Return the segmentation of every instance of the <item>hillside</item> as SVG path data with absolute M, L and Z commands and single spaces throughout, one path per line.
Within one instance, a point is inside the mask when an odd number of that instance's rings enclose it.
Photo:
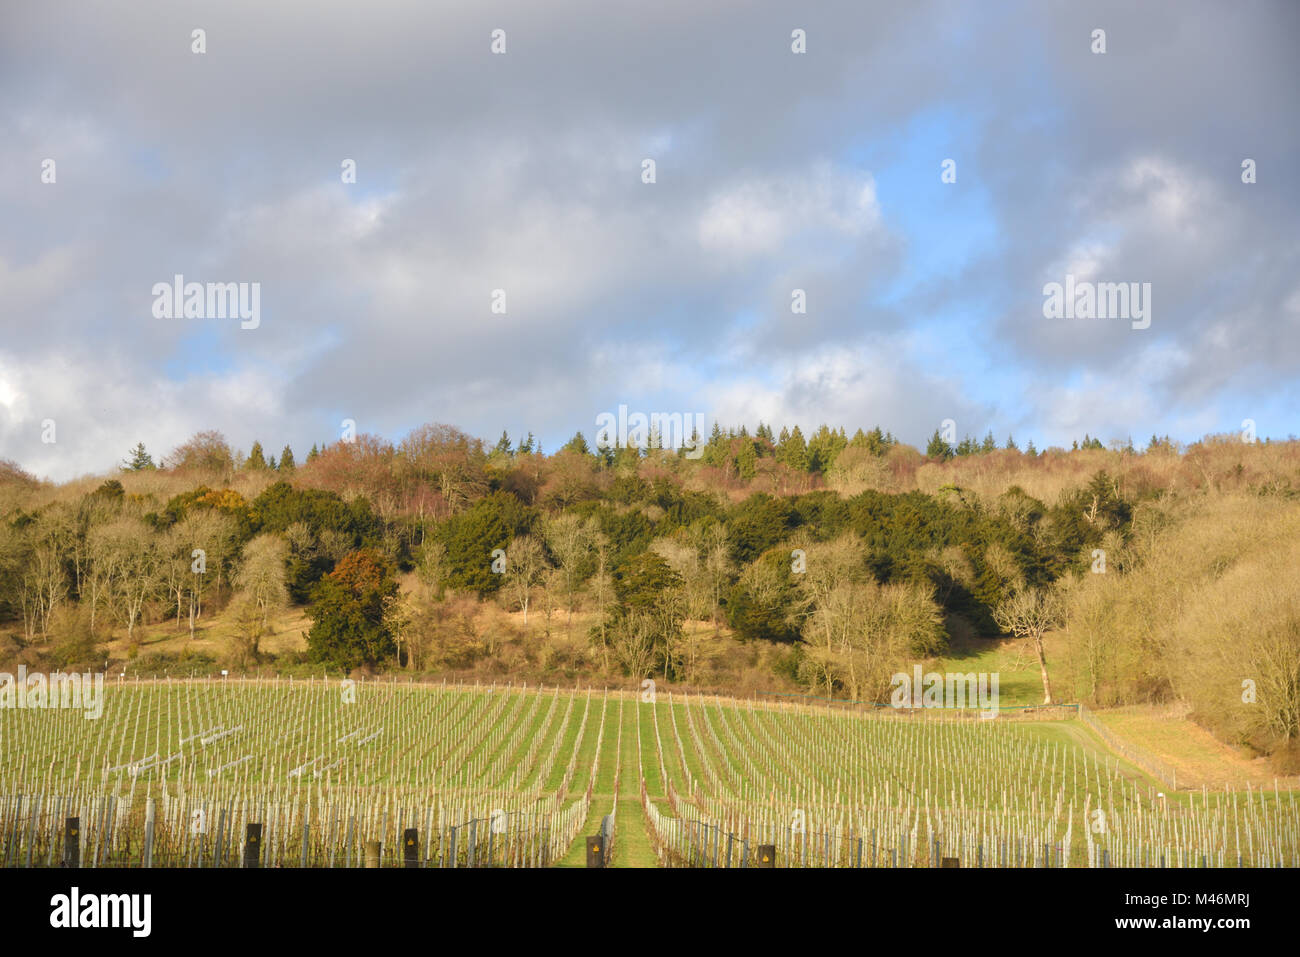
M 635 687 L 640 680 L 740 695 L 795 694 L 886 705 L 899 672 L 997 674 L 1003 707 L 1076 700 L 1097 708 L 1181 703 L 1184 714 L 1248 764 L 1270 755 L 1272 773 L 1295 774 L 1300 723 L 1300 579 L 1300 443 L 1248 444 L 1215 436 L 1184 450 L 1154 438 L 1145 452 L 1100 446 L 1032 453 L 968 441 L 923 455 L 880 432 L 820 430 L 810 438 L 760 425 L 755 433 L 716 430 L 698 461 L 668 450 L 591 452 L 581 435 L 550 457 L 502 438 L 495 449 L 448 426 L 421 427 L 396 446 L 366 436 L 313 451 L 301 465 L 240 454 L 210 432 L 168 455 L 169 468 L 142 467 L 55 486 L 8 469 L 0 493 L 0 660 L 33 668 L 102 667 L 127 674 L 376 672 Z

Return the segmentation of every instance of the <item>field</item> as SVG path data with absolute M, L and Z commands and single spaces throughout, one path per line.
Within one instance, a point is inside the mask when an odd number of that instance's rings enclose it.
M 1107 751 L 1093 732 L 1076 720 L 966 718 L 935 712 L 870 714 L 793 704 L 621 691 L 278 679 L 265 681 L 195 680 L 109 682 L 101 718 L 89 719 L 76 709 L 34 708 L 0 710 L 0 832 L 5 867 L 50 866 L 65 859 L 64 819 L 78 817 L 77 857 L 82 866 L 242 866 L 248 824 L 262 824 L 258 866 L 358 867 L 377 848 L 382 866 L 461 867 L 583 865 L 585 836 L 605 829 L 612 866 L 755 866 L 759 846 L 774 845 L 778 866 L 927 867 L 955 857 L 965 866 L 1296 866 L 1300 817 L 1293 792 L 1261 789 L 1161 793 L 1161 785 Z

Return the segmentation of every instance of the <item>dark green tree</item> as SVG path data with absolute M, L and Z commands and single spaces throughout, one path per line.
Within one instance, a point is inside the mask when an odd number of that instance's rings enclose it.
M 396 650 L 394 639 L 385 621 L 385 600 L 398 594 L 398 586 L 387 563 L 374 550 L 362 550 L 345 555 L 331 573 L 316 586 L 310 611 L 313 623 L 308 635 L 309 656 L 312 661 L 347 670 L 363 666 L 373 666 L 392 657 Z
M 823 423 L 809 441 L 807 446 L 809 471 L 823 473 L 832 466 L 835 460 L 848 443 L 842 429 L 833 430 Z
M 791 469 L 797 471 L 809 471 L 809 457 L 807 444 L 799 426 L 795 425 L 789 433 L 782 433 L 784 437 L 778 445 L 777 452 L 777 459 Z
M 473 506 L 450 519 L 441 530 L 441 537 L 447 549 L 448 583 L 453 587 L 473 590 L 481 596 L 497 592 L 503 581 L 505 568 L 498 562 L 494 565 L 493 551 L 497 549 L 505 550 L 512 538 L 531 532 L 535 515 L 534 511 L 509 492 L 496 492 L 476 501 Z
M 939 430 L 937 428 L 927 444 L 926 453 L 927 457 L 945 461 L 953 457 L 955 453 L 953 448 L 944 440 Z
M 144 445 L 142 441 L 131 451 L 129 459 L 120 467 L 124 471 L 137 471 L 155 469 L 156 467 L 151 455 L 146 450 Z

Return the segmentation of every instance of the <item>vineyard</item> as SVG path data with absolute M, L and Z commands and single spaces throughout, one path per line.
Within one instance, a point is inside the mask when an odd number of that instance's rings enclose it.
M 758 867 L 758 848 L 774 848 L 776 867 L 1045 867 L 1296 867 L 1300 838 L 1300 812 L 1291 791 L 1172 792 L 1109 752 L 1076 721 L 980 720 L 936 712 L 872 715 L 803 705 L 605 691 L 282 679 L 258 682 L 203 680 L 108 683 L 102 717 L 89 721 L 79 709 L 0 709 L 0 849 L 5 867 L 359 867 L 544 867 L 577 862 L 587 835 L 604 833 L 606 859 L 629 865 Z M 69 839 L 67 819 L 77 818 L 76 840 Z

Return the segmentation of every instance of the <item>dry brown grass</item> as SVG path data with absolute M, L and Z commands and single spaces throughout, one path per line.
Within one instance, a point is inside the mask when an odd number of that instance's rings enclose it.
M 1093 713 L 1095 717 L 1122 738 L 1128 740 L 1161 762 L 1175 769 L 1179 788 L 1224 787 L 1244 788 L 1247 783 L 1254 787 L 1272 787 L 1276 779 L 1280 787 L 1300 788 L 1300 777 L 1282 778 L 1268 758 L 1256 757 L 1248 750 L 1228 746 L 1189 719 L 1184 708 L 1161 706 L 1130 706 L 1125 708 Z

